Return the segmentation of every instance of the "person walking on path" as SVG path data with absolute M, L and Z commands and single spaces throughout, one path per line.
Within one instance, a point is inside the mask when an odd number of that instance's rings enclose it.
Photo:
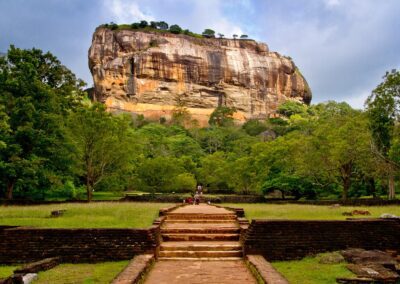
M 200 201 L 200 196 L 198 192 L 196 192 L 194 196 L 194 203 L 195 205 L 199 205 Z
M 203 194 L 203 188 L 201 184 L 198 184 L 197 189 L 197 193 L 201 195 Z

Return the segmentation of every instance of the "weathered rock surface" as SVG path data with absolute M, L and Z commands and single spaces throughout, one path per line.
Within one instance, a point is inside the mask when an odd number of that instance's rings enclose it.
M 195 119 L 202 125 L 206 124 L 211 113 L 217 106 L 222 105 L 236 108 L 235 119 L 243 121 L 250 118 L 266 118 L 275 112 L 279 104 L 289 99 L 307 103 L 311 102 L 311 92 L 306 81 L 290 58 L 282 56 L 275 52 L 270 52 L 267 45 L 250 40 L 215 39 L 195 38 L 190 36 L 156 32 L 146 32 L 135 30 L 113 30 L 101 27 L 96 29 L 89 52 L 89 66 L 93 76 L 96 99 L 106 104 L 110 109 L 133 112 L 150 118 L 169 117 L 177 105 L 184 105 Z

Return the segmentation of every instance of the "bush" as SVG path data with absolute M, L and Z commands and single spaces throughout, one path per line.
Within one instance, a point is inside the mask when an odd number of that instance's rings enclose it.
M 180 34 L 182 32 L 182 28 L 178 25 L 175 24 L 175 25 L 170 26 L 169 31 L 172 33 L 176 34 Z
M 202 34 L 204 37 L 210 38 L 214 38 L 215 36 L 215 31 L 211 29 L 205 29 Z
M 189 173 L 182 173 L 176 176 L 173 184 L 172 191 L 179 192 L 192 192 L 195 190 L 196 186 L 196 180 L 193 174 Z

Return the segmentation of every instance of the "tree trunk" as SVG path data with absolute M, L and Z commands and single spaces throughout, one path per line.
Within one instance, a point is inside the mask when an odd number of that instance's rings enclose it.
M 396 195 L 395 197 L 395 183 L 394 174 L 392 173 L 390 173 L 389 180 L 389 188 L 388 197 L 391 201 L 391 199 L 395 199 Z
M 343 189 L 342 198 L 343 200 L 347 200 L 348 192 L 350 188 L 351 184 L 351 180 L 349 176 L 345 176 L 343 179 Z
M 92 188 L 89 177 L 87 177 L 86 180 L 87 197 L 87 201 L 90 202 L 91 202 L 92 198 Z
M 352 163 L 348 163 L 340 167 L 341 176 L 343 183 L 343 187 L 342 198 L 343 200 L 347 200 L 348 192 L 350 188 L 351 184 L 351 179 Z
M 13 198 L 13 191 L 15 183 L 15 182 L 13 179 L 12 181 L 8 181 L 7 184 L 6 199 L 8 200 L 12 200 Z
M 376 198 L 376 192 L 375 179 L 372 177 L 368 179 L 370 193 L 372 194 L 373 198 Z

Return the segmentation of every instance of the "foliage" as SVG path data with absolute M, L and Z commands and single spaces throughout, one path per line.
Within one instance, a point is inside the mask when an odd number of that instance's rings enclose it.
M 171 33 L 178 34 L 182 33 L 182 28 L 178 25 L 174 24 L 176 25 L 171 25 L 169 28 L 169 30 Z
M 389 198 L 395 198 L 395 175 L 399 173 L 400 167 L 398 151 L 398 135 L 398 131 L 400 120 L 400 71 L 392 70 L 391 72 L 387 72 L 383 78 L 385 80 L 376 87 L 366 101 L 367 108 L 373 140 L 373 148 L 376 155 L 382 163 L 381 164 L 382 172 L 389 178 Z
M 0 184 L 3 195 L 12 200 L 15 192 L 21 196 L 38 194 L 37 189 L 48 189 L 59 184 L 71 174 L 71 164 L 69 154 L 70 148 L 69 141 L 65 136 L 64 125 L 65 117 L 79 104 L 83 97 L 83 82 L 76 79 L 74 74 L 60 63 L 58 59 L 50 53 L 44 53 L 39 49 L 23 50 L 11 46 L 6 57 L 0 58 L 0 114 L 2 118 L 0 134 Z
M 114 116 L 106 111 L 104 106 L 99 104 L 95 104 L 88 108 L 82 108 L 70 116 L 68 124 L 70 136 L 76 149 L 74 157 L 77 164 L 77 174 L 83 177 L 85 181 L 87 192 L 87 199 L 91 202 L 92 193 L 98 186 L 102 182 L 104 182 L 116 176 L 120 177 L 124 172 L 129 170 L 130 166 L 130 160 L 132 157 L 131 146 L 134 142 L 129 130 L 129 121 L 126 117 L 120 116 Z
M 240 126 L 234 124 L 235 109 L 225 106 L 218 106 L 209 117 L 209 127 L 200 128 L 191 115 L 184 102 L 178 98 L 170 122 L 164 118 L 158 123 L 148 121 L 141 114 L 135 117 L 112 114 L 99 104 L 84 103 L 83 82 L 79 80 L 52 55 L 35 49 L 25 50 L 11 47 L 6 57 L 0 57 L 0 197 L 11 198 L 15 197 L 35 199 L 79 199 L 84 191 L 90 202 L 93 192 L 114 192 L 118 195 L 127 190 L 139 190 L 153 193 L 174 192 L 193 192 L 196 183 L 202 183 L 210 193 L 218 192 L 248 194 L 268 194 L 273 191 L 280 191 L 283 195 L 301 199 L 358 197 L 368 195 L 377 196 L 389 189 L 390 197 L 394 197 L 400 162 L 399 87 L 400 76 L 398 72 L 387 73 L 384 80 L 373 92 L 367 103 L 367 111 L 354 110 L 346 103 L 329 102 L 308 106 L 291 100 L 278 107 L 278 117 L 265 120 L 249 120 Z M 145 30 L 161 26 L 160 22 L 146 23 Z
M 168 32 L 176 34 L 184 34 L 192 37 L 199 38 L 215 38 L 215 32 L 211 29 L 205 29 L 202 34 L 198 34 L 193 32 L 188 29 L 183 29 L 178 25 L 173 25 L 169 26 L 169 24 L 164 21 L 160 21 L 158 22 L 154 21 L 150 21 L 150 24 L 146 21 L 142 20 L 142 21 L 129 24 L 117 24 L 113 22 L 105 24 L 100 25 L 100 27 L 108 28 L 112 30 L 132 29 L 136 30 L 140 30 L 154 32 L 158 32 L 163 33 Z M 224 34 L 218 33 L 219 38 L 224 38 Z M 239 35 L 232 35 L 236 39 Z M 248 38 L 245 34 L 245 38 Z
M 278 109 L 278 113 L 289 118 L 291 116 L 295 114 L 305 114 L 307 110 L 307 106 L 299 102 L 293 101 L 287 101 L 279 106 Z
M 227 106 L 218 106 L 213 112 L 211 115 L 209 119 L 209 123 L 210 125 L 223 126 L 232 126 L 233 124 L 233 115 L 236 111 L 235 108 L 225 107 Z
M 261 120 L 250 119 L 243 124 L 242 127 L 248 135 L 254 136 L 258 135 L 269 128 L 268 127 L 266 124 L 260 121 Z
M 205 29 L 202 34 L 204 37 L 210 38 L 214 38 L 215 36 L 215 31 L 211 29 Z

